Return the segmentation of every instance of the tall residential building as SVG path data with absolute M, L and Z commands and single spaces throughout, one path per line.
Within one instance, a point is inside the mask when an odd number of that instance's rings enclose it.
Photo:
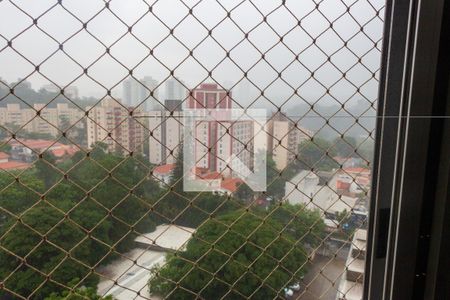
M 278 170 L 283 170 L 287 167 L 289 163 L 295 159 L 295 155 L 298 154 L 298 148 L 300 143 L 311 138 L 312 134 L 309 130 L 300 127 L 282 113 L 274 113 L 268 123 L 268 148 L 270 152 Z
M 156 109 L 161 106 L 158 101 L 158 91 L 154 89 L 158 86 L 158 82 L 150 76 L 146 76 L 138 80 L 131 77 L 127 79 L 123 82 L 123 104 L 126 106 L 135 107 L 139 106 L 143 110 L 152 110 Z M 149 96 L 152 91 L 153 96 Z
M 179 148 L 182 142 L 183 132 L 183 112 L 181 109 L 181 101 L 173 100 L 166 100 L 165 105 L 169 110 L 150 111 L 148 114 L 148 128 L 150 132 L 149 143 L 149 161 L 154 164 L 158 165 L 171 164 L 175 163 Z
M 76 123 L 75 127 L 80 128 L 84 126 L 83 122 L 77 122 L 84 117 L 84 112 L 77 108 L 69 106 L 67 103 L 59 103 L 54 107 L 49 107 L 44 104 L 34 104 L 32 108 L 21 108 L 19 104 L 7 104 L 6 107 L 0 107 L 0 124 L 6 127 L 16 126 L 20 127 L 24 125 L 23 129 L 29 132 L 43 133 L 57 136 L 68 127 Z
M 196 167 L 211 172 L 217 172 L 226 177 L 232 176 L 234 172 L 241 172 L 231 168 L 230 159 L 233 155 L 240 159 L 244 166 L 249 169 L 253 169 L 253 144 L 254 122 L 246 120 L 241 121 L 231 120 L 229 118 L 219 119 L 204 121 L 196 121 L 195 126 L 195 159 Z M 232 109 L 232 104 L 231 93 L 219 88 L 217 84 L 208 84 L 206 83 L 193 90 L 187 104 L 187 109 L 208 109 L 212 110 L 221 109 Z
M 170 78 L 166 81 L 165 86 L 165 99 L 172 100 L 184 100 L 187 96 L 187 91 L 185 87 L 182 85 L 183 81 L 180 81 L 174 78 Z
M 88 146 L 90 147 L 97 142 L 102 142 L 107 144 L 109 151 L 122 153 L 130 151 L 135 152 L 143 152 L 143 146 L 145 129 L 144 125 L 147 118 L 142 118 L 144 114 L 141 108 L 125 107 L 113 99 L 109 98 L 102 101 L 101 104 L 94 107 L 88 107 L 89 115 L 87 122 L 87 132 Z
M 195 157 L 196 167 L 207 173 L 217 172 L 226 177 L 232 176 L 233 171 L 239 172 L 240 170 L 232 170 L 226 165 L 233 154 L 239 158 L 247 168 L 253 169 L 253 145 L 254 123 L 250 121 L 231 121 L 227 119 L 208 121 L 202 120 L 196 121 L 195 132 Z M 151 133 L 149 140 L 149 161 L 154 164 L 171 164 L 175 162 L 179 147 L 183 140 L 185 114 L 181 109 L 181 101 L 166 100 L 165 105 L 170 110 L 160 111 L 150 111 L 149 116 L 149 129 Z M 223 109 L 231 108 L 231 100 L 226 91 L 218 88 L 217 84 L 203 84 L 193 91 L 187 103 L 187 109 L 212 109 L 216 108 Z

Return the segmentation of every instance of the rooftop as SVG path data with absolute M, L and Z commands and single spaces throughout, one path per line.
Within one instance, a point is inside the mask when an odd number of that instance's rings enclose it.
M 222 188 L 227 190 L 231 192 L 232 193 L 236 192 L 239 187 L 243 182 L 243 180 L 239 178 L 227 178 L 223 180 L 222 179 L 221 186 Z
M 354 239 L 357 240 L 366 241 L 367 239 L 367 230 L 363 229 L 357 229 L 354 234 Z
M 181 226 L 173 225 L 160 225 L 156 227 L 155 231 L 138 236 L 135 240 L 135 242 L 142 244 L 148 245 L 149 248 L 156 248 L 166 250 L 180 250 L 184 248 L 187 242 L 195 231 L 195 229 Z
M 5 170 L 17 170 L 26 169 L 31 167 L 31 164 L 21 162 L 13 161 L 10 161 L 6 162 L 0 163 L 0 169 Z
M 157 175 L 166 175 L 172 172 L 175 168 L 175 164 L 164 164 L 166 165 L 161 165 L 156 167 L 153 169 L 153 173 Z
M 10 140 L 9 144 L 14 147 L 25 147 L 36 150 L 42 150 L 49 149 L 58 148 L 62 146 L 62 144 L 51 140 L 35 139 L 17 139 L 15 140 Z

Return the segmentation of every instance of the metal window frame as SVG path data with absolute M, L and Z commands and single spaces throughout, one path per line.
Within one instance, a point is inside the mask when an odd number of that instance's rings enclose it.
M 435 204 L 445 202 L 445 194 L 434 193 L 440 182 L 432 177 L 440 166 L 439 174 L 445 174 L 445 167 L 450 159 L 445 153 L 448 148 L 442 129 L 448 125 L 448 121 L 438 117 L 444 113 L 439 104 L 449 99 L 439 95 L 439 89 L 448 86 L 448 78 L 440 70 L 448 73 L 445 65 L 440 65 L 441 35 L 444 6 L 445 0 L 428 1 L 412 0 L 393 0 L 388 2 L 386 7 L 385 30 L 379 98 L 378 115 L 373 177 L 372 201 L 369 223 L 368 258 L 366 262 L 364 299 L 423 299 L 426 286 L 428 296 L 433 295 L 433 280 L 429 272 L 434 264 L 426 255 L 436 253 L 441 237 L 431 233 L 430 228 L 440 227 L 434 223 Z M 430 242 L 435 239 L 430 251 Z M 446 182 L 444 177 L 441 181 Z

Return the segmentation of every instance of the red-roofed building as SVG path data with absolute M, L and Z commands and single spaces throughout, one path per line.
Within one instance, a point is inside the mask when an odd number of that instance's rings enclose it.
M 34 160 L 36 153 L 42 153 L 46 151 L 51 153 L 58 158 L 61 158 L 65 156 L 71 156 L 77 152 L 78 148 L 73 145 L 65 145 L 55 141 L 38 139 L 18 139 L 8 142 L 11 146 L 11 159 L 18 160 L 27 162 L 31 162 Z
M 65 156 L 69 156 L 69 157 L 75 154 L 78 150 L 79 149 L 75 146 L 68 145 L 64 145 L 60 148 L 51 150 L 51 152 L 55 157 L 60 158 L 61 158 Z
M 9 162 L 4 162 L 0 163 L 0 169 L 5 170 L 19 170 L 26 169 L 31 167 L 31 164 L 21 162 L 13 161 L 7 161 Z
M 243 180 L 239 178 L 226 178 L 221 181 L 221 188 L 227 192 L 228 193 L 232 194 L 237 191 L 237 190 L 239 187 L 243 182 Z
M 198 174 L 197 176 L 199 179 L 208 180 L 222 179 L 224 177 L 218 172 L 207 172 L 209 173 L 202 174 Z
M 159 184 L 162 186 L 169 184 L 171 175 L 172 175 L 173 171 L 175 168 L 175 164 L 164 164 L 166 165 L 161 165 L 154 168 L 153 171 L 154 176 L 159 180 Z

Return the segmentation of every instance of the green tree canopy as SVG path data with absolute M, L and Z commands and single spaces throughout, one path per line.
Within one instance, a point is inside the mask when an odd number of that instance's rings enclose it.
M 52 293 L 50 296 L 45 298 L 45 300 L 113 300 L 113 297 L 109 295 L 110 296 L 102 297 L 98 295 L 97 296 L 96 290 L 92 288 L 80 288 L 72 292 L 68 291 L 64 291 L 60 294 L 56 293 Z
M 137 234 L 154 231 L 155 221 L 149 213 L 155 197 L 161 193 L 159 187 L 150 175 L 151 166 L 138 155 L 123 157 L 105 152 L 101 144 L 88 155 L 80 151 L 70 159 L 60 163 L 50 155 L 44 154 L 45 160 L 38 160 L 35 167 L 22 173 L 18 182 L 12 174 L 0 173 L 0 187 L 4 190 L 0 195 L 0 205 L 3 209 L 0 213 L 0 233 L 2 248 L 0 252 L 0 278 L 4 278 L 5 287 L 25 297 L 32 295 L 32 299 L 43 299 L 53 293 L 63 293 L 64 287 L 54 282 L 71 287 L 84 286 L 95 289 L 98 277 L 90 274 L 90 268 L 98 264 L 104 264 L 115 256 L 110 251 L 113 246 L 116 252 L 125 252 L 134 247 L 133 240 Z M 46 282 L 46 274 L 50 274 L 50 280 Z M 21 262 L 26 256 L 26 264 Z M 0 298 L 7 296 L 5 291 Z M 54 171 L 56 166 L 60 171 Z
M 313 140 L 303 141 L 299 146 L 299 155 L 298 164 L 300 165 L 300 169 L 312 169 L 325 170 L 327 171 L 340 166 L 332 159 L 336 154 L 335 150 L 330 142 L 324 139 L 315 137 Z
M 358 147 L 357 142 L 355 138 L 350 136 L 346 136 L 344 137 L 338 137 L 333 140 L 332 145 L 333 152 L 334 152 L 339 156 L 346 158 L 352 157 L 356 157 L 359 156 L 355 153 L 355 149 Z
M 223 297 L 227 299 L 271 299 L 282 293 L 282 289 L 291 282 L 299 279 L 305 273 L 306 253 L 301 244 L 297 243 L 293 234 L 288 230 L 284 230 L 283 223 L 267 214 L 263 213 L 251 213 L 240 210 L 208 221 L 198 229 L 195 235 L 189 242 L 185 251 L 169 258 L 168 263 L 160 269 L 153 270 L 149 285 L 150 292 L 171 299 L 191 299 L 197 295 L 204 299 L 219 299 Z

